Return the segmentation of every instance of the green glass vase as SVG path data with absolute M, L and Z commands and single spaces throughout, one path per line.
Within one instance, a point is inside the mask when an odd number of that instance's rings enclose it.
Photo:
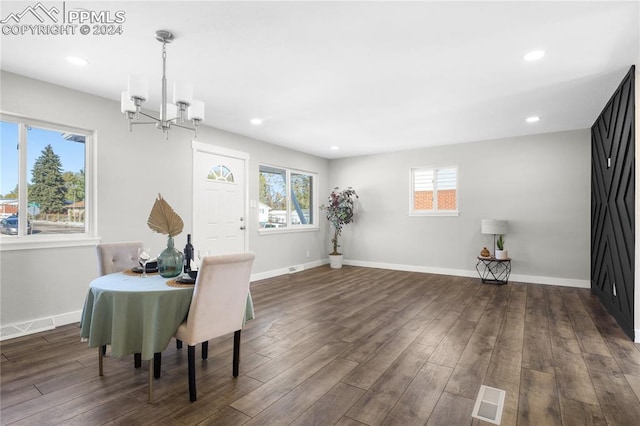
M 174 248 L 174 240 L 172 236 L 168 236 L 167 246 L 158 256 L 158 271 L 161 276 L 167 278 L 172 278 L 181 274 L 183 266 L 183 253 Z

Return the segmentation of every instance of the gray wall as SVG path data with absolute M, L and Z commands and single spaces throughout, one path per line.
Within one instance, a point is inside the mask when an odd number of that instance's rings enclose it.
M 589 276 L 589 134 L 587 130 L 432 148 L 421 150 L 330 161 L 204 126 L 199 133 L 198 141 L 250 153 L 249 199 L 258 199 L 258 166 L 260 162 L 318 172 L 320 204 L 324 202 L 330 189 L 337 185 L 355 187 L 360 195 L 356 222 L 346 227 L 342 244 L 347 259 L 356 264 L 472 275 L 476 257 L 483 245 L 491 244 L 490 237 L 480 235 L 480 219 L 491 217 L 508 219 L 510 229 L 505 242 L 513 261 L 514 277 L 533 282 L 552 282 L 569 285 L 583 285 Z M 178 129 L 172 130 L 168 141 L 153 127 L 137 126 L 131 134 L 116 102 L 8 73 L 2 71 L 1 110 L 43 120 L 97 130 L 98 184 L 98 233 L 104 242 L 140 240 L 160 249 L 165 243 L 164 236 L 152 233 L 145 224 L 156 194 L 160 191 L 185 221 L 185 231 L 175 240 L 178 247 L 182 246 L 191 227 L 192 133 Z M 72 247 L 52 250 L 0 251 L 0 322 L 2 326 L 45 317 L 73 318 L 82 307 L 88 284 L 97 274 L 94 247 Z M 317 265 L 325 261 L 329 246 L 326 222 L 322 219 L 320 231 L 260 236 L 256 230 L 257 210 L 250 209 L 249 248 L 257 253 L 254 275 L 272 276 L 295 264 Z M 457 163 L 460 175 L 460 217 L 408 217 L 410 167 Z
M 168 142 L 155 126 L 138 126 L 130 133 L 124 116 L 120 112 L 119 103 L 2 71 L 0 110 L 41 120 L 96 130 L 98 167 L 97 189 L 98 215 L 98 234 L 104 242 L 140 240 L 159 250 L 166 245 L 166 237 L 153 232 L 145 225 L 156 195 L 160 192 L 185 221 L 184 232 L 176 238 L 176 247 L 181 248 L 186 243 L 186 234 L 191 232 L 192 180 L 192 132 L 179 129 L 171 130 Z M 51 316 L 60 316 L 81 311 L 89 282 L 97 276 L 95 248 L 90 246 L 64 248 L 9 251 L 0 251 L 0 325 L 6 325 Z M 291 265 L 321 263 L 327 255 L 326 221 L 320 220 L 321 231 L 259 236 L 257 229 L 257 209 L 249 209 L 249 249 L 258 253 L 253 272 L 258 276 L 272 275 Z M 327 193 L 328 160 L 316 157 L 208 127 L 202 127 L 198 133 L 198 141 L 250 153 L 249 172 L 249 199 L 258 200 L 258 166 L 260 162 L 319 173 L 319 193 Z
M 345 257 L 351 264 L 378 265 L 404 269 L 442 272 L 474 276 L 476 258 L 483 246 L 492 247 L 492 237 L 480 233 L 481 218 L 492 218 L 509 220 L 505 246 L 512 260 L 512 278 L 525 281 L 588 287 L 590 258 L 590 132 L 586 130 L 557 133 L 437 147 L 333 161 L 330 168 L 330 186 L 353 186 L 359 193 L 359 209 L 354 223 L 345 228 L 343 242 Z M 459 217 L 410 217 L 410 167 L 456 165 L 459 169 Z

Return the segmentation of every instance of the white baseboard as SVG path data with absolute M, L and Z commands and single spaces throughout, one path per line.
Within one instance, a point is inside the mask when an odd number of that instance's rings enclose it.
M 560 286 L 579 288 L 590 288 L 591 284 L 589 280 L 583 280 L 563 278 L 548 277 L 540 276 L 536 276 L 516 274 L 512 274 L 510 278 L 511 281 L 538 284 L 542 284 Z
M 277 269 L 254 274 L 251 275 L 251 282 L 260 280 L 288 274 L 293 272 L 297 272 L 302 269 L 304 270 L 316 267 L 321 266 L 328 263 L 328 259 L 321 261 L 314 261 L 299 265 L 294 265 L 287 267 Z M 296 269 L 292 272 L 291 268 Z
M 59 326 L 80 322 L 82 313 L 82 309 L 77 311 L 75 311 L 54 316 L 54 319 L 56 327 Z
M 383 263 L 345 259 L 343 263 L 346 265 L 386 269 L 413 272 L 427 273 L 478 278 L 477 270 L 465 270 L 442 268 L 411 265 Z M 590 288 L 590 281 L 573 279 L 526 275 L 518 274 L 510 274 L 510 281 L 537 284 L 541 284 L 582 288 Z
M 476 271 L 468 271 L 455 269 L 430 267 L 413 265 L 396 264 L 377 262 L 361 261 L 348 259 L 344 259 L 343 264 L 353 266 L 394 270 L 410 272 L 429 273 L 442 275 L 446 275 L 470 277 L 477 276 Z

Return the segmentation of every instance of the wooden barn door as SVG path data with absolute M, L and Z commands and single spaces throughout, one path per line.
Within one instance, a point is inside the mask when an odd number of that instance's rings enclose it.
M 591 231 L 591 288 L 626 333 L 634 340 L 634 264 L 635 214 L 634 210 L 635 196 L 635 154 L 634 67 L 632 67 L 594 124 L 591 129 L 592 158 Z

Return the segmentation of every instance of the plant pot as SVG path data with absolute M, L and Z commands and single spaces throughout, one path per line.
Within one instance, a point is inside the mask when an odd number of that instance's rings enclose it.
M 336 269 L 340 269 L 342 266 L 343 261 L 343 257 L 342 253 L 337 255 L 329 255 L 330 263 L 330 267 Z
M 506 250 L 500 250 L 496 249 L 495 252 L 495 258 L 499 260 L 504 260 L 508 258 L 508 251 Z

